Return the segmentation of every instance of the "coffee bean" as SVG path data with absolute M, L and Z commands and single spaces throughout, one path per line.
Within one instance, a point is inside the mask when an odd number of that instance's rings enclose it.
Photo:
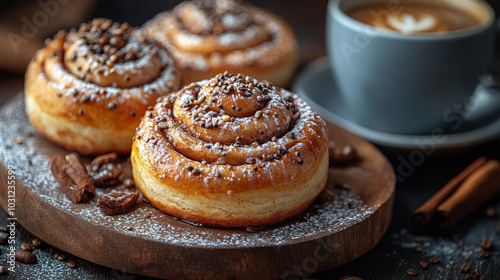
M 420 246 L 416 246 L 414 249 L 415 252 L 419 253 L 423 252 L 423 248 Z
M 462 264 L 460 267 L 460 271 L 464 273 L 469 271 L 470 269 L 470 265 L 468 264 Z
M 430 259 L 430 262 L 434 264 L 436 264 L 440 262 L 440 259 L 438 257 L 434 257 Z
M 69 267 L 72 268 L 76 268 L 76 264 L 72 261 L 69 261 L 65 264 Z
M 67 258 L 62 254 L 61 254 L 57 256 L 57 260 L 62 261 L 63 261 Z
M 427 265 L 429 264 L 423 261 L 421 261 L 420 264 L 420 266 L 424 269 L 428 268 L 429 265 Z
M 42 243 L 39 239 L 35 238 L 31 241 L 31 244 L 36 247 L 41 246 L 42 244 Z
M 489 252 L 485 251 L 481 251 L 480 256 L 483 258 L 488 258 L 490 254 Z
M 30 244 L 26 243 L 22 243 L 21 246 L 21 248 L 22 250 L 31 251 L 33 250 L 33 246 Z
M 28 251 L 24 250 L 17 250 L 16 252 L 15 250 L 14 256 L 17 261 L 28 264 L 32 264 L 37 262 L 37 256 L 32 253 Z
M 0 275 L 2 275 L 6 273 L 6 269 L 5 266 L 0 266 Z
M 357 159 L 357 153 L 355 149 L 351 146 L 346 146 L 342 148 L 334 147 L 330 147 L 329 149 L 330 163 L 333 165 L 346 165 L 351 163 Z
M 416 270 L 409 268 L 411 269 L 407 269 L 406 272 L 408 275 L 414 276 L 418 275 L 418 272 Z
M 481 243 L 481 247 L 486 250 L 489 250 L 492 246 L 492 242 L 489 240 L 485 240 Z

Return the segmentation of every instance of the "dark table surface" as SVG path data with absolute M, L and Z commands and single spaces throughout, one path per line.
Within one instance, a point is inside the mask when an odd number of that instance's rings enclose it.
M 499 139 L 476 146 L 444 152 L 436 151 L 422 159 L 409 176 L 397 183 L 394 212 L 389 230 L 377 246 L 358 259 L 347 264 L 324 272 L 314 273 L 307 265 L 296 270 L 305 279 L 337 279 L 346 275 L 352 275 L 367 279 L 500 279 L 500 217 L 487 217 L 485 210 L 488 205 L 500 212 L 500 198 L 493 198 L 489 204 L 474 213 L 452 230 L 446 233 L 418 234 L 409 229 L 409 219 L 411 212 L 424 202 L 442 186 L 475 159 L 481 156 L 500 159 Z M 94 264 L 46 245 L 43 245 L 33 251 L 39 258 L 38 264 L 29 264 L 18 263 L 16 273 L 7 273 L 0 278 L 5 279 L 151 279 L 146 277 L 128 274 Z M 297 34 L 301 50 L 301 58 L 302 66 L 325 54 L 324 39 L 324 14 L 327 0 L 319 1 L 254 1 L 257 5 L 265 7 L 283 16 L 291 23 Z M 97 7 L 94 16 L 104 16 L 138 25 L 168 5 L 155 11 L 147 10 L 138 16 L 129 12 L 139 9 L 135 2 L 125 0 L 126 6 L 119 11 L 107 1 Z M 3 73 L 0 77 L 0 106 L 23 89 L 23 78 L 11 74 Z M 391 162 L 397 172 L 403 161 L 409 157 L 412 151 L 402 151 L 383 147 L 379 147 Z M 35 237 L 18 225 L 16 229 L 16 244 L 28 243 Z M 480 244 L 485 240 L 491 240 L 493 244 L 489 257 L 483 258 L 480 254 Z M 7 245 L 1 245 L 0 265 L 6 264 L 8 250 Z M 424 260 L 427 264 L 432 257 L 440 257 L 440 262 L 423 269 L 419 263 Z M 7 214 L 0 209 L 0 226 L 7 220 Z M 466 273 L 460 271 L 461 264 L 469 264 L 472 270 Z M 63 253 L 66 257 L 65 262 L 56 260 L 54 255 Z M 410 276 L 406 272 L 410 267 L 418 272 L 418 276 Z M 76 269 L 65 266 L 66 260 L 76 263 Z M 423 252 L 417 252 L 413 249 L 417 246 L 422 246 Z M 471 271 L 475 272 L 478 278 L 470 278 L 475 275 Z

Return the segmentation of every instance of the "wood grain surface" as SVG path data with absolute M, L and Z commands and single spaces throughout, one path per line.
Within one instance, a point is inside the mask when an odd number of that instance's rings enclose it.
M 392 214 L 395 182 L 392 168 L 388 161 L 374 146 L 333 125 L 329 127 L 332 137 L 339 146 L 349 144 L 355 147 L 359 154 L 359 160 L 352 166 L 332 169 L 327 187 L 332 199 L 316 203 L 309 211 L 310 217 L 300 216 L 281 224 L 250 233 L 243 230 L 228 230 L 198 227 L 183 222 L 161 213 L 144 202 L 138 203 L 134 209 L 126 214 L 112 217 L 102 215 L 93 201 L 83 204 L 72 203 L 59 189 L 57 184 L 47 168 L 50 157 L 55 154 L 68 152 L 43 139 L 29 124 L 24 113 L 22 96 L 18 96 L 0 111 L 0 137 L 7 140 L 0 145 L 0 171 L 6 179 L 6 167 L 11 165 L 16 167 L 16 194 L 18 207 L 15 214 L 19 222 L 28 230 L 50 245 L 92 262 L 118 270 L 152 277 L 176 279 L 273 279 L 296 276 L 306 266 L 314 265 L 314 272 L 321 271 L 346 263 L 360 256 L 375 246 L 388 228 Z M 0 190 L 0 202 L 6 210 L 6 181 L 2 179 Z M 338 189 L 337 185 L 349 185 L 351 190 Z M 110 191 L 110 189 L 99 190 L 98 195 Z M 340 213 L 329 213 L 332 209 Z

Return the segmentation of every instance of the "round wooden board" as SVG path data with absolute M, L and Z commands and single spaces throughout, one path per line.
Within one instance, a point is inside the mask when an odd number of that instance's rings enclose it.
M 77 204 L 72 202 L 63 194 L 48 168 L 50 158 L 57 153 L 64 154 L 69 152 L 42 138 L 29 123 L 24 112 L 24 99 L 20 94 L 0 110 L 0 203 L 7 211 L 7 171 L 9 166 L 15 169 L 16 201 L 15 217 L 26 229 L 50 245 L 92 262 L 126 272 L 154 277 L 172 279 L 276 279 L 308 274 L 332 268 L 348 262 L 360 256 L 375 246 L 388 228 L 392 215 L 395 187 L 394 172 L 388 160 L 371 144 L 333 125 L 329 126 L 332 139 L 340 146 L 348 144 L 354 146 L 359 155 L 359 160 L 351 166 L 331 169 L 326 192 L 329 198 L 315 203 L 306 213 L 278 225 L 248 232 L 243 229 L 222 229 L 198 227 L 183 222 L 160 212 L 142 200 L 128 213 L 116 216 L 104 216 L 96 205 L 96 198 L 88 203 Z M 113 189 L 97 189 L 98 196 Z M 345 184 L 349 189 L 339 187 Z

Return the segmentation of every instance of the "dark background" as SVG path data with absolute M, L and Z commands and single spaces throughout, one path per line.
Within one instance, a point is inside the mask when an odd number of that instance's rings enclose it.
M 179 0 L 168 0 L 164 1 L 152 0 L 64 0 L 68 3 L 61 6 L 68 7 L 80 7 L 73 9 L 69 8 L 52 18 L 49 24 L 40 28 L 35 38 L 30 39 L 30 44 L 36 45 L 40 48 L 44 39 L 50 37 L 62 28 L 70 28 L 96 17 L 106 17 L 119 22 L 127 22 L 135 26 L 140 26 L 157 14 L 173 7 L 183 1 Z M 295 31 L 299 43 L 302 66 L 316 58 L 326 55 L 325 44 L 325 21 L 326 9 L 328 0 L 315 0 L 311 1 L 297 0 L 248 0 L 255 5 L 267 9 L 281 16 L 287 20 Z M 40 10 L 39 1 L 45 2 L 62 0 L 0 0 L 0 36 L 4 37 L 1 42 L 5 43 L 7 32 L 2 32 L 2 28 L 8 31 L 12 31 L 17 34 L 21 34 L 21 26 L 26 23 L 22 20 L 23 16 L 30 20 L 35 12 Z M 2 57 L 10 54 L 2 50 L 2 46 L 0 43 L 0 75 L 4 75 L 10 72 L 22 75 L 32 54 L 28 53 L 23 57 L 17 54 L 19 62 L 13 66 L 2 63 Z M 487 0 L 497 13 L 500 14 L 500 1 L 494 0 Z M 7 44 L 3 48 L 8 51 L 11 47 Z

